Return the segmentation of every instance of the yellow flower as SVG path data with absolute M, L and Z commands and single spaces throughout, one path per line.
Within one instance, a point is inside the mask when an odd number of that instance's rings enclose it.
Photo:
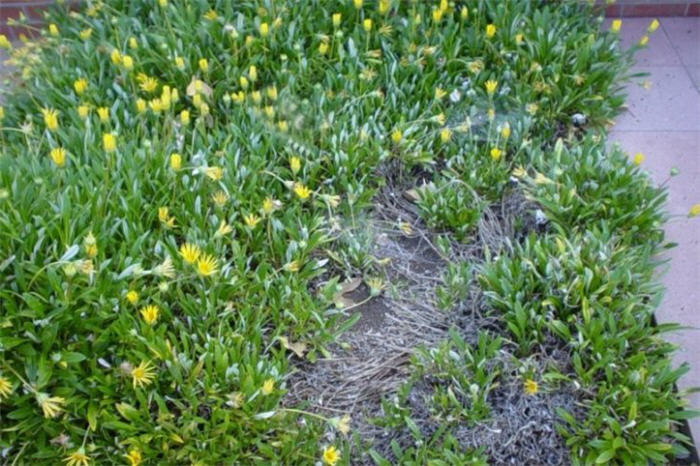
M 651 33 L 655 32 L 658 28 L 660 24 L 658 20 L 657 19 L 653 19 L 649 25 L 647 29 L 648 32 Z
M 124 55 L 122 58 L 122 64 L 125 70 L 129 70 L 133 69 L 133 61 L 132 57 L 128 55 Z
M 444 113 L 440 113 L 434 117 L 436 122 L 440 125 L 444 125 L 446 120 L 445 114 Z
M 119 65 L 121 61 L 121 54 L 118 49 L 113 49 L 110 55 L 111 62 L 115 65 Z
M 363 29 L 367 32 L 371 31 L 372 27 L 373 24 L 372 19 L 368 18 L 363 20 Z
M 320 43 L 318 48 L 319 54 L 324 55 L 328 52 L 329 46 L 330 45 L 326 42 L 324 41 Z
M 126 299 L 129 303 L 133 305 L 137 303 L 139 298 L 139 294 L 134 290 L 131 290 L 126 293 Z
M 204 171 L 205 175 L 212 180 L 217 181 L 221 179 L 223 175 L 223 170 L 221 167 L 215 166 L 211 166 L 213 167 L 206 167 Z
M 643 35 L 640 39 L 639 41 L 639 45 L 641 46 L 645 46 L 648 42 L 649 38 L 647 35 Z
M 134 388 L 138 387 L 142 387 L 150 385 L 154 380 L 155 376 L 154 367 L 150 361 L 146 362 L 142 361 L 139 365 L 131 370 L 130 374 L 132 378 L 132 383 Z
M 88 83 L 86 79 L 84 78 L 80 78 L 76 80 L 75 80 L 73 84 L 74 89 L 76 93 L 76 94 L 80 95 L 86 90 Z
M 485 34 L 487 38 L 491 38 L 495 35 L 496 31 L 496 26 L 492 24 L 488 24 L 485 29 Z
M 84 119 L 87 118 L 89 111 L 89 107 L 86 105 L 79 105 L 77 109 L 78 114 L 80 118 Z
M 42 111 L 46 128 L 53 132 L 57 130 L 59 125 L 58 124 L 58 113 L 55 109 L 44 108 Z
M 111 152 L 115 150 L 116 148 L 116 140 L 114 135 L 110 133 L 104 133 L 103 136 L 103 149 L 107 152 Z
M 443 128 L 440 132 L 440 138 L 443 143 L 449 142 L 452 136 L 452 131 L 448 128 Z
M 695 204 L 691 206 L 688 213 L 688 217 L 695 217 L 699 215 L 700 215 L 700 204 Z
M 338 450 L 334 446 L 330 445 L 332 446 L 326 447 L 323 451 L 322 458 L 324 464 L 330 466 L 335 466 L 338 461 L 340 457 Z
M 247 226 L 252 229 L 253 228 L 259 223 L 260 220 L 261 219 L 254 214 L 244 215 L 244 221 L 246 225 Z
M 643 162 L 645 158 L 645 156 L 641 153 L 636 153 L 633 160 L 635 165 L 641 165 Z
M 139 312 L 144 320 L 148 325 L 152 325 L 158 320 L 159 314 L 159 308 L 154 305 L 147 305 L 149 306 L 142 307 Z
M 358 9 L 362 8 L 363 4 L 363 0 L 353 0 L 353 4 L 356 9 Z
M 391 4 L 391 0 L 379 0 L 378 5 L 378 12 L 381 14 L 386 14 L 390 8 Z
M 152 77 L 146 76 L 141 73 L 138 79 L 140 83 L 139 86 L 144 92 L 153 93 L 158 88 L 158 83 L 156 79 Z
M 487 92 L 489 95 L 493 95 L 498 85 L 497 81 L 493 80 L 487 80 L 485 84 L 485 88 Z
M 517 34 L 516 33 L 515 40 L 516 45 L 520 45 L 522 44 L 524 39 L 523 38 L 523 34 L 521 33 Z
M 199 69 L 203 72 L 207 72 L 209 68 L 208 61 L 206 58 L 201 58 L 198 62 Z
M 66 466 L 88 466 L 90 461 L 90 457 L 85 454 L 85 450 L 81 446 L 81 448 L 72 453 L 62 460 L 66 462 Z
M 8 398 L 11 393 L 12 393 L 13 389 L 12 384 L 10 380 L 3 376 L 0 376 L 0 401 L 4 398 Z
M 48 28 L 49 34 L 54 37 L 56 37 L 59 35 L 59 31 L 57 26 L 56 25 L 56 24 L 51 23 Z
M 340 25 L 342 17 L 341 13 L 334 13 L 332 16 L 332 22 L 333 26 L 337 28 Z
M 11 49 L 12 47 L 11 43 L 10 42 L 4 34 L 0 34 L 0 48 Z
M 101 122 L 107 122 L 109 119 L 109 109 L 106 107 L 99 107 L 97 110 L 98 116 Z
M 227 193 L 222 190 L 218 191 L 212 195 L 212 199 L 217 205 L 221 207 L 222 206 L 227 202 L 229 197 Z
M 300 183 L 295 183 L 293 189 L 295 193 L 300 199 L 305 200 L 310 196 L 311 192 L 307 187 Z
M 222 237 L 232 232 L 233 230 L 231 226 L 225 221 L 227 220 L 222 220 L 219 224 L 214 236 L 217 237 Z
M 620 31 L 622 23 L 622 20 L 618 19 L 616 19 L 612 21 L 610 29 L 613 33 L 617 33 Z
M 301 167 L 301 161 L 298 157 L 294 156 L 290 158 L 289 162 L 290 168 L 294 174 L 298 173 Z
M 64 149 L 59 147 L 60 148 L 55 148 L 50 151 L 50 157 L 56 166 L 61 167 L 65 166 L 65 161 L 66 153 Z
M 349 433 L 350 429 L 350 423 L 351 419 L 349 415 L 345 414 L 337 421 L 336 428 L 341 434 L 346 435 Z
M 266 90 L 266 94 L 269 99 L 273 100 L 273 101 L 277 99 L 278 95 L 277 88 L 274 86 L 269 86 Z
M 401 142 L 402 138 L 402 133 L 399 129 L 395 129 L 392 133 L 391 135 L 391 139 L 394 144 L 398 144 Z
M 88 28 L 80 31 L 79 36 L 82 40 L 86 40 L 89 39 L 92 33 L 92 28 Z
M 180 255 L 186 263 L 191 264 L 197 260 L 201 254 L 200 250 L 197 246 L 190 243 L 185 243 L 180 247 L 179 252 Z
M 284 270 L 289 272 L 294 273 L 299 271 L 301 267 L 300 262 L 296 260 L 292 260 L 283 266 Z
M 538 109 L 539 108 L 537 104 L 533 103 L 530 103 L 526 105 L 526 111 L 531 115 L 533 115 L 537 113 Z
M 257 67 L 254 65 L 249 66 L 248 75 L 251 81 L 253 82 L 257 81 L 258 74 L 257 71 Z
M 189 111 L 185 110 L 182 110 L 180 114 L 180 121 L 182 125 L 188 125 L 190 121 L 190 115 Z
M 267 37 L 269 33 L 269 27 L 268 23 L 264 22 L 261 22 L 259 26 L 259 32 L 262 37 Z
M 184 63 L 184 59 L 181 57 L 177 56 L 174 60 L 176 68 L 180 70 L 183 70 L 185 65 Z
M 158 0 L 158 3 L 160 7 L 166 7 L 168 3 L 168 1 L 166 0 Z
M 130 37 L 128 42 L 129 46 L 129 48 L 133 50 L 138 48 L 138 42 L 136 38 L 134 37 Z
M 463 21 L 467 19 L 468 18 L 468 14 L 469 12 L 467 7 L 465 6 L 463 6 L 460 11 L 460 17 Z
M 531 379 L 527 379 L 524 381 L 523 388 L 525 393 L 529 395 L 534 395 L 538 393 L 538 383 L 535 381 Z
M 42 392 L 39 392 L 34 395 L 38 404 L 41 408 L 43 412 L 44 418 L 54 418 L 58 416 L 63 410 L 62 404 L 65 404 L 65 399 L 62 397 L 52 397 L 47 394 Z
M 492 160 L 497 161 L 501 158 L 502 152 L 501 150 L 495 147 L 490 150 L 490 158 L 491 156 Z
M 197 262 L 197 271 L 200 275 L 205 276 L 210 276 L 218 271 L 218 265 L 217 261 L 212 255 L 202 254 L 199 258 Z
M 508 139 L 511 133 L 511 129 L 509 124 L 510 123 L 506 122 L 501 126 L 500 133 L 502 138 L 504 139 Z
M 442 9 L 438 8 L 433 8 L 432 13 L 432 18 L 434 22 L 438 22 L 442 19 L 444 12 Z
M 211 9 L 208 11 L 203 15 L 205 19 L 212 21 L 216 19 L 218 16 L 217 12 L 215 10 Z
M 251 94 L 251 99 L 252 99 L 254 103 L 259 104 L 262 100 L 262 96 L 260 92 L 258 91 L 253 91 Z
M 0 120 L 1 122 L 4 118 L 5 114 L 4 107 L 0 106 Z
M 131 449 L 125 456 L 129 463 L 129 466 L 138 466 L 140 465 L 142 461 L 142 457 L 141 453 L 137 450 L 135 449 Z
M 435 100 L 441 100 L 447 93 L 446 91 L 439 87 L 436 87 L 434 92 L 434 96 Z
M 270 378 L 269 378 L 264 381 L 261 391 L 263 395 L 268 395 L 272 393 L 274 389 L 274 379 Z
M 468 69 L 473 73 L 478 73 L 482 70 L 484 66 L 483 61 L 479 60 L 473 60 L 475 61 L 471 61 L 468 65 Z
M 178 171 L 181 167 L 182 158 L 180 154 L 178 153 L 172 153 L 170 156 L 170 165 L 171 169 Z

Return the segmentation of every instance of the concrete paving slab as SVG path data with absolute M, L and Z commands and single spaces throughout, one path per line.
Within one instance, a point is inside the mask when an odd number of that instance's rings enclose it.
M 682 66 L 639 66 L 634 70 L 649 73 L 647 79 L 651 84 L 650 88 L 646 89 L 637 82 L 630 83 L 626 88 L 627 96 L 627 111 L 618 117 L 614 129 L 620 131 L 694 131 L 699 129 L 698 118 L 700 114 L 700 96 L 686 69 Z
M 700 90 L 700 66 L 686 66 L 686 68 L 693 82 L 698 90 L 699 92 Z M 697 46 L 700 47 L 700 45 Z
M 680 57 L 683 65 L 694 66 L 700 65 L 700 17 L 690 17 L 684 18 L 670 17 L 668 18 L 660 18 L 661 27 L 668 37 L 673 47 L 677 52 Z
M 681 65 L 681 59 L 671 44 L 668 37 L 661 31 L 657 30 L 654 34 L 649 34 L 650 38 L 649 43 L 654 42 L 654 47 L 647 47 L 641 50 L 636 54 L 635 59 L 639 65 Z M 620 41 L 619 45 L 622 50 L 626 49 L 639 42 L 640 38 L 647 33 L 646 31 L 651 19 L 649 18 L 623 18 L 621 28 L 619 34 Z M 603 23 L 603 29 L 608 30 L 613 19 L 606 18 Z

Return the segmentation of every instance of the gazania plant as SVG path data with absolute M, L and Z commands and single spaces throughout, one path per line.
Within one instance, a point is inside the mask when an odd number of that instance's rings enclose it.
M 671 368 L 672 346 L 658 337 L 671 327 L 650 324 L 660 290 L 654 282 L 654 255 L 663 245 L 663 192 L 617 149 L 605 150 L 605 129 L 624 103 L 621 89 L 636 50 L 644 46 L 656 25 L 630 50 L 619 49 L 619 24 L 602 31 L 600 12 L 586 2 L 525 0 L 307 0 L 303 1 L 91 0 L 70 5 L 58 1 L 32 39 L 13 44 L 0 35 L 12 68 L 0 104 L 0 455 L 7 464 L 287 464 L 480 464 L 551 459 L 550 464 L 663 463 L 685 453 L 688 440 L 678 429 L 682 420 L 693 415 L 673 386 L 686 368 Z M 514 443 L 496 435 L 505 419 L 549 425 L 545 435 L 512 423 Z M 372 308 L 385 319 L 368 328 Z M 360 400 L 342 405 L 341 389 Z M 417 320 L 402 326 L 403 314 Z

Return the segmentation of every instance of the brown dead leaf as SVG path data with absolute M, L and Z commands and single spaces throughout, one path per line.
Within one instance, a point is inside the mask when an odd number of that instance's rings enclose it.
M 338 308 L 343 308 L 348 307 L 356 303 L 355 301 L 345 296 L 344 295 L 353 291 L 359 287 L 362 283 L 362 277 L 357 277 L 346 281 L 340 284 L 340 289 L 333 297 L 334 302 Z
M 281 336 L 277 337 L 285 349 L 290 350 L 295 353 L 296 357 L 303 358 L 307 348 L 306 343 L 300 342 L 290 343 L 287 337 Z

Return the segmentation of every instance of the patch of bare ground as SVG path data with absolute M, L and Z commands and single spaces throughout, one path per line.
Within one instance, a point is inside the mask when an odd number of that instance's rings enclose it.
M 428 229 L 421 221 L 415 206 L 400 193 L 413 186 L 396 182 L 399 176 L 387 177 L 389 183 L 377 196 L 375 209 L 362 226 L 364 236 L 369 235 L 372 255 L 384 260 L 386 289 L 378 296 L 371 298 L 367 286 L 359 286 L 347 295 L 356 305 L 348 307 L 347 316 L 360 315 L 358 322 L 330 348 L 332 356 L 312 363 L 300 361 L 288 381 L 288 395 L 284 403 L 329 416 L 351 415 L 351 429 L 364 445 L 368 444 L 386 458 L 392 458 L 390 444 L 393 440 L 403 447 L 413 443 L 413 438 L 407 430 L 387 430 L 371 421 L 382 416 L 381 399 L 393 396 L 399 387 L 411 377 L 409 360 L 416 346 L 432 347 L 447 337 L 449 328 L 455 329 L 468 343 L 474 343 L 480 330 L 508 338 L 499 316 L 488 313 L 476 280 L 471 280 L 462 300 L 448 311 L 437 309 L 436 288 L 444 283 L 444 272 L 449 263 L 467 263 L 476 266 L 483 262 L 486 247 L 494 254 L 506 247 L 508 241 L 517 241 L 527 232 L 538 228 L 533 208 L 518 192 L 506 196 L 501 203 L 486 208 L 470 242 L 458 243 L 445 234 L 450 246 L 446 256 L 436 245 L 437 233 Z M 451 432 L 464 448 L 483 447 L 492 464 L 568 464 L 568 451 L 555 429 L 557 406 L 575 413 L 577 396 L 573 391 L 564 389 L 527 396 L 523 393 L 521 377 L 506 342 L 499 356 L 504 367 L 498 385 L 488 400 L 491 406 L 490 419 L 475 425 L 456 425 Z M 411 417 L 426 435 L 436 431 L 441 421 L 433 417 L 427 405 L 431 387 L 429 383 L 418 381 L 413 386 L 407 402 L 411 410 Z M 569 363 L 566 352 L 554 344 L 543 348 L 538 367 L 555 365 L 565 371 Z M 374 464 L 370 458 L 357 456 L 352 464 Z

